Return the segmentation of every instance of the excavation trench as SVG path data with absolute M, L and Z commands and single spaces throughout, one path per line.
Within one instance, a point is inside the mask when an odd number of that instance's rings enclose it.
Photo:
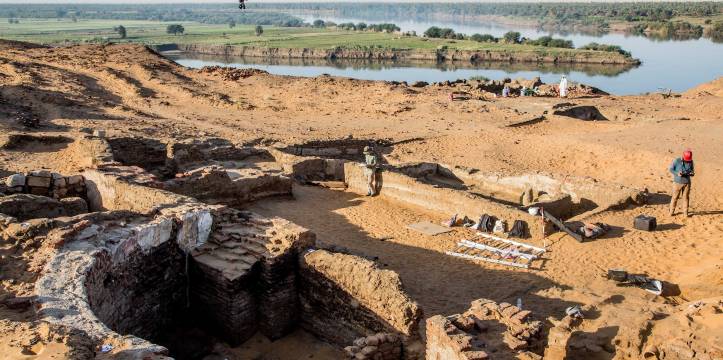
M 421 242 L 404 226 L 418 220 L 437 221 L 451 213 L 475 217 L 484 212 L 511 223 L 518 220 L 528 223 L 527 238 L 537 238 L 544 230 L 526 208 L 540 205 L 564 218 L 594 210 L 603 199 L 584 182 L 565 183 L 540 174 L 507 177 L 433 163 L 385 164 L 377 175 L 377 209 L 365 215 L 358 196 L 367 193 L 367 177 L 359 155 L 367 142 L 349 140 L 264 149 L 239 147 L 222 140 L 161 144 L 151 140 L 86 138 L 74 147 L 93 150 L 94 159 L 83 160 L 98 167 L 83 173 L 84 196 L 89 214 L 76 216 L 59 255 L 48 266 L 36 290 L 41 296 L 40 313 L 61 323 L 89 327 L 86 331 L 101 342 L 114 333 L 138 338 L 128 346 L 143 352 L 162 344 L 178 359 L 197 359 L 209 356 L 274 356 L 297 359 L 299 341 L 306 343 L 309 357 L 337 359 L 345 356 L 340 350 L 370 336 L 380 346 L 356 354 L 357 358 L 392 360 L 416 358 L 421 352 L 419 329 L 422 313 L 416 301 L 437 314 L 464 310 L 472 299 L 465 283 L 450 280 L 457 273 L 478 273 L 480 268 L 444 255 L 451 235 Z M 514 296 L 514 289 L 495 283 L 510 277 L 491 274 L 477 285 L 498 301 Z M 522 274 L 521 284 L 548 286 L 546 279 Z M 342 183 L 345 192 L 305 186 L 304 184 Z M 85 297 L 70 296 L 61 289 L 74 287 L 81 280 Z M 409 286 L 409 296 L 402 285 L 400 275 Z M 140 150 L 154 155 L 145 157 L 135 153 Z M 420 269 L 435 276 L 418 276 Z M 284 343 L 292 350 L 283 356 Z M 581 199 L 594 198 L 587 206 Z M 440 290 L 429 292 L 430 283 Z

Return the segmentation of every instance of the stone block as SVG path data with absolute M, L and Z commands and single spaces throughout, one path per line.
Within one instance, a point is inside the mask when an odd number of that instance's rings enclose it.
M 74 175 L 67 177 L 67 181 L 68 185 L 75 185 L 84 183 L 84 179 L 82 175 Z
M 26 178 L 25 175 L 21 174 L 14 174 L 6 178 L 5 183 L 7 187 L 11 188 L 16 187 L 25 186 L 26 182 Z
M 28 176 L 27 179 L 27 185 L 33 187 L 49 188 L 51 184 L 51 180 L 53 180 L 49 177 L 33 176 Z

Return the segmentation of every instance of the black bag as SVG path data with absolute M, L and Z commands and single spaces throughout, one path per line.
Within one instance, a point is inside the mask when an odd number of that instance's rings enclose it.
M 634 218 L 634 228 L 639 230 L 648 231 L 654 231 L 657 226 L 657 222 L 655 217 L 643 215 L 640 215 Z
M 494 225 L 496 219 L 492 216 L 486 215 L 488 214 L 483 214 L 480 218 L 478 225 L 477 230 L 484 232 L 492 232 Z
M 519 220 L 515 220 L 511 229 L 509 233 L 509 236 L 513 237 L 522 238 L 526 238 L 528 233 L 527 224 L 525 221 Z

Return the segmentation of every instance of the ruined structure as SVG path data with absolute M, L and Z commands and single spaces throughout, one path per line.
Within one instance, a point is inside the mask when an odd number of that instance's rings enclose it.
M 58 249 L 35 285 L 37 313 L 47 322 L 80 330 L 96 344 L 107 344 L 127 355 L 140 358 L 151 354 L 168 355 L 170 350 L 158 344 L 167 329 L 187 320 L 234 346 L 243 343 L 259 331 L 273 341 L 300 327 L 342 349 L 383 332 L 376 349 L 391 359 L 421 359 L 418 326 L 423 312 L 405 293 L 396 273 L 378 269 L 372 262 L 353 256 L 314 250 L 315 234 L 281 218 L 269 218 L 228 207 L 264 197 L 291 194 L 291 180 L 277 168 L 268 152 L 213 141 L 164 145 L 168 156 L 133 157 L 126 153 L 130 145 L 143 147 L 148 142 L 104 139 L 98 136 L 83 136 L 71 145 L 83 151 L 87 158 L 76 159 L 90 168 L 79 175 L 67 176 L 40 171 L 7 177 L 3 191 L 12 195 L 0 197 L 3 235 L 21 241 L 43 235 Z M 148 151 L 161 152 L 161 146 L 153 142 Z M 180 176 L 169 178 L 168 171 L 181 171 Z M 67 196 L 79 199 L 72 203 Z
M 426 348 L 426 358 L 432 360 L 467 360 L 496 359 L 512 359 L 519 358 L 536 359 L 541 357 L 526 350 L 532 348 L 539 339 L 542 323 L 530 319 L 531 312 L 507 303 L 498 304 L 490 300 L 480 299 L 471 303 L 471 307 L 465 313 L 448 316 L 437 315 L 427 319 L 426 326 L 427 343 Z

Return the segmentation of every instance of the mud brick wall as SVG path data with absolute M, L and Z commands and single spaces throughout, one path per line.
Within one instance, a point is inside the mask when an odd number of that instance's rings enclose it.
M 465 313 L 446 316 L 436 315 L 426 320 L 426 358 L 430 360 L 475 360 L 491 358 L 514 358 L 518 355 L 528 359 L 541 358 L 537 355 L 526 351 L 538 340 L 542 325 L 540 321 L 532 320 L 530 311 L 521 309 L 508 303 L 498 303 L 485 299 L 479 299 L 472 302 L 470 307 Z
M 451 215 L 455 214 L 464 215 L 476 220 L 484 213 L 503 219 L 511 226 L 515 220 L 522 220 L 526 222 L 532 237 L 539 237 L 543 234 L 540 219 L 516 208 L 497 203 L 465 191 L 436 187 L 432 185 L 423 183 L 414 178 L 388 168 L 378 174 L 378 181 L 380 185 L 379 195 L 402 202 Z M 359 163 L 348 162 L 344 166 L 345 181 L 349 191 L 362 195 L 367 193 L 367 184 L 363 166 Z
M 171 207 L 171 205 L 186 203 L 194 203 L 193 199 L 162 190 L 138 185 L 122 180 L 117 176 L 100 172 L 96 170 L 88 170 L 83 173 L 87 190 L 88 206 L 91 211 L 116 210 L 127 210 L 142 213 L 149 213 L 162 207 Z
M 292 331 L 298 321 L 299 306 L 297 280 L 297 272 L 298 264 L 296 251 L 289 251 L 279 256 L 263 259 L 260 266 L 258 296 L 259 310 L 258 308 L 259 329 L 263 334 L 272 340 L 278 339 Z
M 131 165 L 138 166 L 150 171 L 166 165 L 167 157 L 166 144 L 154 139 L 142 138 L 127 138 L 110 138 L 107 140 L 111 147 L 113 156 L 115 160 L 125 165 Z
M 233 346 L 239 345 L 254 335 L 258 328 L 257 307 L 257 299 L 253 292 L 258 270 L 250 271 L 235 279 L 228 279 L 218 270 L 197 262 L 191 261 L 190 277 L 191 299 L 192 309 L 205 323 L 206 327 L 214 332 L 223 339 Z
M 257 172 L 241 171 L 235 173 L 233 178 L 226 170 L 220 169 L 206 168 L 199 172 L 186 176 L 167 181 L 163 185 L 166 190 L 212 203 L 221 202 L 227 205 L 232 204 L 238 205 L 265 197 L 287 195 L 291 195 L 292 181 L 288 177 L 270 174 L 262 174 Z
M 344 181 L 344 164 L 348 160 L 340 159 L 327 159 L 316 157 L 303 157 L 290 154 L 278 149 L 269 149 L 270 154 L 274 157 L 276 162 L 281 164 L 286 175 L 302 181 L 316 181 L 331 180 Z
M 373 262 L 351 255 L 337 254 L 322 250 L 305 253 L 301 258 L 300 275 L 301 327 L 332 343 L 342 346 L 350 345 L 355 339 L 382 332 L 397 334 L 406 338 L 416 338 L 418 324 L 422 316 L 421 310 L 404 292 L 397 274 L 390 271 L 377 269 Z
M 174 242 L 168 241 L 147 252 L 137 251 L 128 256 L 126 261 L 114 264 L 108 253 L 101 253 L 87 275 L 85 284 L 89 304 L 94 313 L 105 325 L 121 334 L 131 334 L 146 339 L 154 340 L 167 327 L 174 314 L 179 314 L 185 303 L 185 294 L 184 257 Z
M 96 168 L 101 165 L 114 163 L 114 156 L 110 145 L 106 139 L 99 137 L 88 135 L 82 136 L 84 137 L 79 138 L 69 147 L 72 160 L 83 168 Z
M 224 139 L 209 139 L 204 141 L 194 141 L 173 143 L 168 146 L 166 155 L 174 166 L 181 166 L 186 164 L 211 160 L 217 161 L 244 160 L 250 157 L 272 158 L 265 150 L 248 147 L 238 147 Z
M 384 333 L 380 333 L 366 337 L 359 338 L 354 341 L 353 345 L 344 347 L 349 359 L 362 360 L 398 360 L 402 359 L 402 344 L 400 338 L 394 334 Z

